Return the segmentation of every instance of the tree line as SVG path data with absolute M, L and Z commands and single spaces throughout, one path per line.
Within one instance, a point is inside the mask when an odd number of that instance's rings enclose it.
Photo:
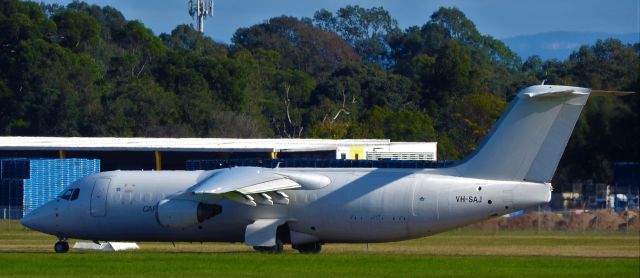
M 348 5 L 335 12 L 320 10 L 308 18 L 281 16 L 236 31 L 229 44 L 219 43 L 199 33 L 191 25 L 179 25 L 169 34 L 156 35 L 141 22 L 128 20 L 118 10 L 75 1 L 66 6 L 7 0 L 0 4 L 0 135 L 72 136 L 218 137 L 357 138 L 389 138 L 395 141 L 438 141 L 440 159 L 457 160 L 473 151 L 519 89 L 542 82 L 614 90 L 640 91 L 640 44 L 630 45 L 611 39 L 580 47 L 565 60 L 543 60 L 537 56 L 521 58 L 499 40 L 479 32 L 471 21 L 458 8 L 439 8 L 424 25 L 401 29 L 395 19 L 382 7 L 366 8 Z M 637 113 L 640 96 L 622 98 L 592 98 L 583 112 L 555 178 L 560 184 L 574 178 L 611 182 L 613 161 L 639 161 L 640 153 L 636 138 L 640 138 L 640 123 Z

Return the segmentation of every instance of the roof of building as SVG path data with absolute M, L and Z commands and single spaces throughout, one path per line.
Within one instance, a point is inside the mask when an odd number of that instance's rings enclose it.
M 289 152 L 312 151 L 328 151 L 335 150 L 341 146 L 375 146 L 392 144 L 389 139 L 343 139 L 339 140 L 323 139 L 248 139 L 226 138 L 133 138 L 111 137 L 0 137 L 0 150 L 52 150 L 85 151 L 206 151 L 229 152 Z

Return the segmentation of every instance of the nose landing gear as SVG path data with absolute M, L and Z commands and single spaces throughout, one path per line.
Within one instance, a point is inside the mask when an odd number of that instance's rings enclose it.
M 65 253 L 69 251 L 69 245 L 66 239 L 61 239 L 54 245 L 54 249 L 56 253 Z

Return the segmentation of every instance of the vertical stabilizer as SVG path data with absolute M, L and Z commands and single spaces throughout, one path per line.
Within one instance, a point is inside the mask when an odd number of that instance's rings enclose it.
M 577 87 L 542 85 L 529 87 L 519 92 L 502 116 L 475 152 L 454 168 L 462 176 L 488 179 L 547 182 L 551 180 L 578 118 L 589 96 L 591 89 Z

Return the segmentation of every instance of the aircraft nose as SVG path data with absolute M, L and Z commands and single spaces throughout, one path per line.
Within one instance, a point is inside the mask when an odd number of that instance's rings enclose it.
M 32 212 L 24 216 L 23 217 L 20 221 L 21 224 L 26 227 L 35 230 L 34 225 L 34 212 Z
M 34 210 L 29 213 L 22 218 L 20 222 L 22 225 L 28 228 L 42 232 L 51 234 L 55 227 L 55 211 L 51 202 L 49 202 Z

